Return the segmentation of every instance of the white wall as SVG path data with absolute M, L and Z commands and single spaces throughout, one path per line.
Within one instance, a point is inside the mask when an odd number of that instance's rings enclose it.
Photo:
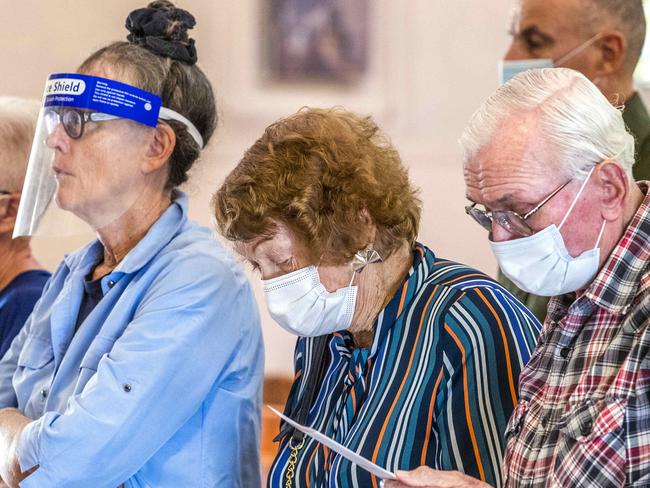
M 261 7 L 265 0 L 184 0 L 179 5 L 193 12 L 199 22 L 193 34 L 197 41 L 200 64 L 214 84 L 220 106 L 221 126 L 187 187 L 192 199 L 192 217 L 210 226 L 209 197 L 243 153 L 270 122 L 305 105 L 341 105 L 360 112 L 373 114 L 400 150 L 414 183 L 420 187 L 424 208 L 420 240 L 448 259 L 458 260 L 492 273 L 496 267 L 487 247 L 486 234 L 464 214 L 465 201 L 459 152 L 456 142 L 470 114 L 497 85 L 497 61 L 507 45 L 506 27 L 510 10 L 510 0 L 372 0 L 372 57 L 368 75 L 357 87 L 345 89 L 314 86 L 276 86 L 259 80 Z M 0 51 L 3 67 L 0 79 L 0 94 L 40 98 L 47 74 L 74 69 L 93 49 L 125 37 L 124 20 L 130 10 L 144 6 L 144 2 L 129 0 L 24 0 L 18 1 L 0 0 L 3 16 Z M 294 340 L 271 322 L 262 306 L 267 354 L 267 372 L 290 374 Z M 48 267 L 53 269 L 64 254 L 83 244 L 83 239 L 37 239 L 33 242 L 37 253 Z

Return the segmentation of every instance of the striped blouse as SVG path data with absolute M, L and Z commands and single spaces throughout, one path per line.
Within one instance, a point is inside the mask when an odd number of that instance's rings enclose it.
M 540 326 L 535 317 L 499 284 L 485 275 L 464 265 L 437 258 L 428 248 L 416 244 L 413 264 L 403 284 L 376 320 L 374 338 L 370 349 L 356 348 L 352 335 L 345 331 L 332 334 L 328 344 L 327 370 L 305 422 L 390 471 L 414 469 L 421 465 L 448 470 L 459 470 L 496 486 L 500 485 L 506 423 L 517 402 L 518 375 L 533 351 Z M 375 477 L 307 437 L 297 456 L 291 487 L 379 487 Z M 314 338 L 298 338 L 294 359 L 296 375 L 287 403 L 286 412 L 292 412 L 305 390 L 305 380 L 318 365 L 313 355 Z M 288 487 L 286 476 L 290 453 L 288 436 L 284 436 L 268 478 L 268 487 Z

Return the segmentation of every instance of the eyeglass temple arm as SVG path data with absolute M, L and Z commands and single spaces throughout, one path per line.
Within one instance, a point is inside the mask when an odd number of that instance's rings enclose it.
M 569 180 L 556 189 L 541 202 L 534 208 L 521 217 L 524 220 L 526 220 L 533 215 L 538 211 L 554 196 L 573 180 Z

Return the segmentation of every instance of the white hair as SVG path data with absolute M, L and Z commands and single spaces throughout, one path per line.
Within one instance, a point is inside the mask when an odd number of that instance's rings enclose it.
M 28 160 L 35 131 L 40 106 L 40 102 L 20 98 L 0 96 L 0 190 L 14 192 L 22 190 Z
M 473 159 L 480 150 L 491 142 L 501 124 L 513 116 L 535 113 L 539 137 L 553 148 L 558 156 L 558 163 L 568 177 L 586 176 L 590 169 L 600 162 L 609 159 L 616 160 L 624 169 L 628 177 L 632 179 L 632 168 L 634 164 L 634 138 L 627 130 L 622 117 L 622 111 L 611 104 L 595 85 L 579 72 L 565 68 L 549 68 L 532 70 L 520 73 L 490 96 L 472 116 L 460 139 L 464 164 Z

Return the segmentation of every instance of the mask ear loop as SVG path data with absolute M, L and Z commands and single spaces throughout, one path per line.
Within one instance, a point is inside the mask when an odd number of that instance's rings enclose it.
M 593 36 L 578 46 L 559 58 L 557 61 L 554 61 L 554 67 L 561 67 L 565 62 L 569 60 L 576 55 L 581 52 L 589 46 L 594 42 L 601 37 L 602 33 L 598 33 Z
M 561 222 L 558 227 L 558 230 L 561 229 L 570 214 L 577 203 L 592 174 L 596 167 L 597 166 L 593 166 L 589 172 L 587 176 L 583 182 L 577 194 L 572 203 Z
M 607 221 L 604 219 L 595 245 L 594 248 L 595 249 L 599 247 L 601 239 L 603 235 Z
M 359 274 L 358 271 L 354 270 L 353 271 L 350 282 L 349 281 L 348 287 L 351 287 L 354 281 L 355 276 L 357 276 Z

